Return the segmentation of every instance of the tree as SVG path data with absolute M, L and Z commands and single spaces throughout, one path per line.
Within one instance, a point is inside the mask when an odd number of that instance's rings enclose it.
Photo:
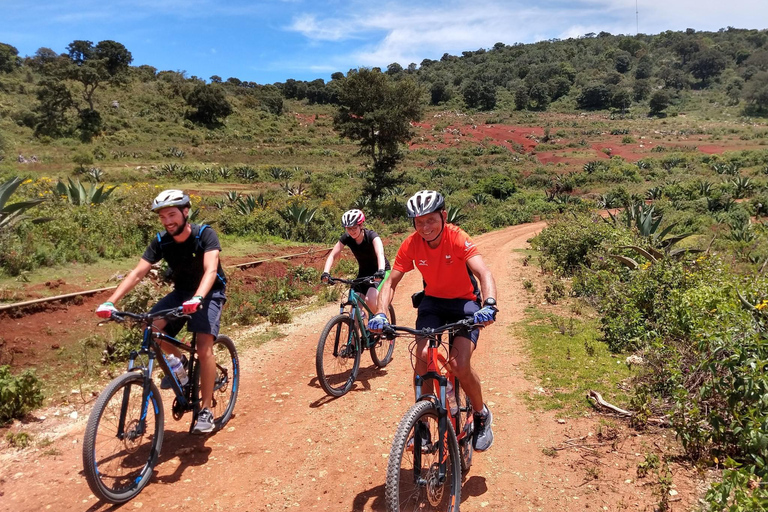
M 759 113 L 768 112 L 768 72 L 763 71 L 756 74 L 744 86 L 743 97 L 747 105 L 747 110 Z
M 188 113 L 188 117 L 192 120 L 205 125 L 213 125 L 220 124 L 221 121 L 232 113 L 232 108 L 222 88 L 216 85 L 198 84 L 189 94 L 186 99 L 187 105 L 196 110 L 192 112 Z
M 699 80 L 705 83 L 721 74 L 726 67 L 727 63 L 725 55 L 716 49 L 708 48 L 697 53 L 690 62 L 689 69 L 692 75 Z
M 631 104 L 632 100 L 632 93 L 628 89 L 624 88 L 617 88 L 612 92 L 611 103 L 610 107 L 624 111 L 628 109 Z
M 604 109 L 608 107 L 612 96 L 609 88 L 607 85 L 599 83 L 595 83 L 585 86 L 577 98 L 577 103 L 580 108 L 591 109 Z
M 662 89 L 663 90 L 656 91 L 652 96 L 649 103 L 650 111 L 650 115 L 657 115 L 661 114 L 664 110 L 670 106 L 671 102 L 671 97 L 670 93 L 666 90 Z
M 391 76 L 394 76 L 399 74 L 403 72 L 403 68 L 402 67 L 399 63 L 395 62 L 395 63 L 388 64 L 386 73 Z
M 635 70 L 635 78 L 640 80 L 641 79 L 646 79 L 651 77 L 653 72 L 653 64 L 650 58 L 645 54 L 638 62 L 637 66 Z
M 18 50 L 12 46 L 4 43 L 0 43 L 0 73 L 10 73 L 21 66 L 21 60 L 18 56 Z
M 616 71 L 623 74 L 630 70 L 632 66 L 632 62 L 631 55 L 627 51 L 622 51 L 616 55 L 614 64 Z
M 444 102 L 448 101 L 451 97 L 450 92 L 447 85 L 444 81 L 440 80 L 432 84 L 430 91 L 430 103 L 433 105 L 437 105 Z
M 551 100 L 549 86 L 545 83 L 538 83 L 533 85 L 529 92 L 529 100 L 535 104 L 535 108 L 539 110 L 546 110 Z
M 72 96 L 64 83 L 58 80 L 49 78 L 41 81 L 38 88 L 37 94 L 38 104 L 34 109 L 37 116 L 37 123 L 35 127 L 35 135 L 59 136 L 63 135 L 67 130 L 68 125 L 67 112 L 73 107 L 74 103 Z
M 469 108 L 478 108 L 481 110 L 492 110 L 496 104 L 496 89 L 493 83 L 488 80 L 483 80 L 476 78 L 468 83 L 463 90 L 464 101 Z
M 359 142 L 361 155 L 367 156 L 372 163 L 366 174 L 367 180 L 365 191 L 376 201 L 385 189 L 398 183 L 402 175 L 392 175 L 396 165 L 404 156 L 400 150 L 400 144 L 405 144 L 412 138 L 411 121 L 420 120 L 422 114 L 421 97 L 422 91 L 415 81 L 408 77 L 395 81 L 379 71 L 362 68 L 355 73 L 351 73 L 341 82 L 339 92 L 339 108 L 334 117 L 334 127 L 342 136 Z
M 75 40 L 67 46 L 67 53 L 71 65 L 52 71 L 58 79 L 71 79 L 79 82 L 83 85 L 82 97 L 88 104 L 88 110 L 96 111 L 94 103 L 94 93 L 104 82 L 121 83 L 128 71 L 129 65 L 132 61 L 132 54 L 120 43 L 109 40 L 100 41 L 94 48 L 92 41 L 82 40 Z

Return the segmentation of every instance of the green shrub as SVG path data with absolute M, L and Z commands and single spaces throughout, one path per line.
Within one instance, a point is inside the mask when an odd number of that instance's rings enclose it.
M 288 305 L 284 304 L 276 304 L 272 310 L 269 315 L 269 319 L 271 323 L 276 324 L 286 324 L 292 322 L 292 313 L 291 309 Z
M 606 245 L 629 240 L 629 234 L 607 223 L 598 217 L 594 217 L 587 215 L 580 215 L 575 218 L 561 218 L 542 231 L 537 237 L 532 240 L 532 246 L 541 252 L 543 265 L 548 269 L 567 275 L 571 274 L 582 265 L 591 266 L 590 256 L 594 257 L 598 254 L 607 252 Z
M 0 366 L 0 425 L 8 423 L 13 419 L 21 417 L 33 409 L 42 405 L 43 397 L 41 383 L 33 371 L 27 369 L 17 376 L 12 375 L 8 365 Z

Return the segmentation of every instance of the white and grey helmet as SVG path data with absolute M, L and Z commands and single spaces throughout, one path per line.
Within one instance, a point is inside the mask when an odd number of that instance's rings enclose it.
M 437 191 L 429 190 L 423 190 L 418 192 L 408 199 L 406 206 L 407 214 L 409 218 L 413 218 L 418 217 L 443 210 L 445 206 L 444 196 Z
M 341 221 L 343 227 L 352 227 L 360 225 L 365 221 L 365 215 L 361 210 L 357 209 L 353 209 L 343 213 Z
M 181 208 L 190 206 L 190 198 L 182 190 L 170 189 L 161 192 L 153 201 L 151 209 L 155 211 L 168 207 L 179 207 Z

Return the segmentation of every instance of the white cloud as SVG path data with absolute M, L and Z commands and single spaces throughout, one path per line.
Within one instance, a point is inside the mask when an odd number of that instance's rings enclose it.
M 488 0 L 476 2 L 460 0 L 409 2 L 398 0 L 384 4 L 378 3 L 346 2 L 347 7 L 342 13 L 322 12 L 328 6 L 318 5 L 314 12 L 307 12 L 295 18 L 287 30 L 300 33 L 311 41 L 341 43 L 353 39 L 367 40 L 367 44 L 334 59 L 360 66 L 385 66 L 395 61 L 403 65 L 429 58 L 437 58 L 445 52 L 456 54 L 465 51 L 488 48 L 497 42 L 512 44 L 517 42 L 528 43 L 544 39 L 579 37 L 587 33 L 605 31 L 615 34 L 635 34 L 636 26 L 635 0 L 578 0 L 568 3 L 546 1 L 533 4 L 521 1 Z M 755 28 L 755 20 L 768 20 L 768 3 L 764 0 L 673 0 L 638 0 L 640 32 L 656 33 L 666 30 L 680 30 L 688 26 L 701 30 L 714 30 L 729 25 L 740 27 Z

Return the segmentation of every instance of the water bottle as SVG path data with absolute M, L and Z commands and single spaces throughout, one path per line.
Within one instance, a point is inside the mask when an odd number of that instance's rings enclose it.
M 458 411 L 458 406 L 456 402 L 455 393 L 453 385 L 453 379 L 450 377 L 446 386 L 446 398 L 448 406 L 449 407 L 451 416 L 455 415 Z
M 188 381 L 188 377 L 185 369 L 181 360 L 174 355 L 170 354 L 165 358 L 171 370 L 175 375 L 177 379 L 182 386 L 186 385 Z

